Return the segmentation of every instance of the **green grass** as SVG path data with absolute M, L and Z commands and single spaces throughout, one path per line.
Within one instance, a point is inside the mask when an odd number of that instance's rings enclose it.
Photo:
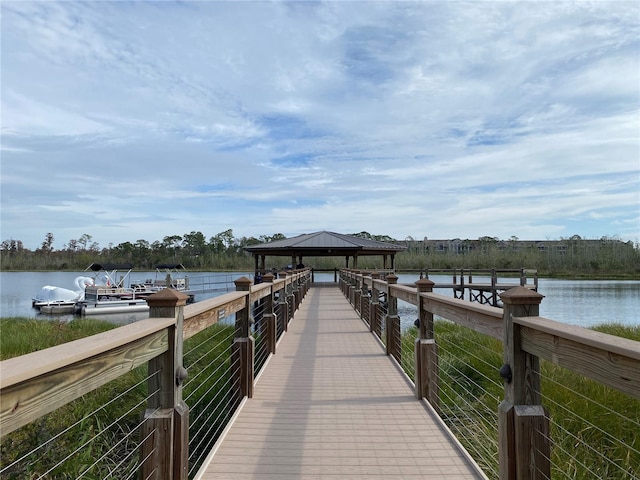
M 18 317 L 0 318 L 0 360 L 22 355 L 54 346 L 113 329 L 118 326 L 108 322 L 94 319 L 78 318 L 68 322 L 56 320 L 43 320 Z
M 542 361 L 542 404 L 548 408 L 551 420 L 552 452 L 552 478 L 589 479 L 593 478 L 622 479 L 636 478 L 640 473 L 640 437 L 637 433 L 640 422 L 640 401 L 550 363 Z M 450 322 L 438 321 L 435 326 L 435 335 L 439 348 L 441 416 L 490 478 L 497 478 L 497 407 L 503 396 L 502 381 L 498 375 L 498 370 L 502 363 L 502 345 L 499 341 Z M 640 341 L 640 327 L 630 327 L 619 325 L 603 325 L 595 330 Z M 403 334 L 403 342 L 410 343 L 417 336 L 414 328 Z M 616 461 L 623 470 L 609 464 L 600 454 Z
M 37 478 L 58 479 L 76 478 L 83 472 L 86 479 L 119 478 L 136 478 L 135 472 L 139 463 L 138 449 L 140 441 L 138 430 L 146 405 L 147 389 L 147 366 L 142 366 L 17 430 L 3 437 L 0 443 L 0 470 L 26 454 L 27 457 L 0 475 L 3 479 L 12 480 Z M 190 437 L 197 437 L 196 431 L 205 432 L 213 438 L 213 432 L 220 432 L 237 402 L 230 385 L 229 345 L 233 336 L 233 326 L 215 325 L 187 340 L 184 346 L 185 355 L 184 363 L 189 373 L 183 396 L 189 397 L 188 404 L 194 406 L 190 411 Z M 4 359 L 57 345 L 115 328 L 113 324 L 92 319 L 76 319 L 66 322 L 11 318 L 0 320 L 0 348 Z M 50 443 L 48 441 L 73 424 L 77 424 Z M 35 455 L 27 454 L 43 444 L 47 446 Z M 203 459 L 202 452 L 195 451 L 195 464 Z M 201 448 L 207 447 L 212 440 L 204 442 L 200 439 Z M 99 431 L 103 434 L 94 438 Z

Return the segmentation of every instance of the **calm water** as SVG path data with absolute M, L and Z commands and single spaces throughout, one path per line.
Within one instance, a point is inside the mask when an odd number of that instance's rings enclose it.
M 617 281 L 569 280 L 546 279 L 542 278 L 539 282 L 539 292 L 545 296 L 540 307 L 541 316 L 565 323 L 586 326 L 615 322 L 630 325 L 640 325 L 640 280 Z M 45 284 L 72 289 L 74 279 L 81 274 L 86 276 L 88 272 L 0 272 L 0 317 L 14 316 L 41 317 L 31 306 L 31 299 Z M 233 290 L 232 280 L 243 275 L 251 276 L 246 272 L 238 272 L 233 274 L 212 272 L 194 272 L 188 274 L 192 286 L 205 283 L 220 282 L 220 290 L 196 295 L 196 301 L 216 296 L 227 291 L 226 282 L 230 283 Z M 416 315 L 415 307 L 400 303 L 399 313 L 404 323 L 412 323 Z M 108 315 L 110 319 L 117 323 L 127 323 L 146 317 L 145 313 L 122 315 Z M 130 277 L 135 281 L 141 281 L 147 278 L 155 278 L 156 272 L 133 272 Z M 419 279 L 415 276 L 401 274 L 398 283 L 412 283 Z M 333 274 L 316 274 L 316 281 L 333 281 Z M 434 282 L 451 282 L 449 277 L 431 277 Z M 453 292 L 438 289 L 436 292 L 451 297 Z M 474 277 L 474 281 L 480 283 L 483 279 Z
M 53 317 L 41 314 L 31 306 L 33 296 L 37 294 L 43 286 L 48 285 L 75 290 L 74 283 L 75 278 L 79 276 L 94 276 L 93 272 L 0 272 L 0 317 L 10 317 L 15 316 L 47 319 L 52 318 L 67 320 L 73 319 L 73 315 L 58 315 Z M 236 289 L 232 281 L 242 276 L 253 277 L 247 272 L 188 272 L 188 276 L 191 289 L 198 290 L 205 285 L 216 290 L 195 295 L 195 300 L 199 301 L 217 296 Z M 137 312 L 125 314 L 111 314 L 100 317 L 119 324 L 130 323 L 148 316 L 147 312 Z M 146 279 L 164 279 L 166 275 L 153 272 L 133 272 L 128 276 L 132 283 L 142 282 Z

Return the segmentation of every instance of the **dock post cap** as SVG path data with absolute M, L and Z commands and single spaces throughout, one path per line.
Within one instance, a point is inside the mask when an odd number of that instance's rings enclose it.
M 388 284 L 397 284 L 398 276 L 393 273 L 392 273 L 388 275 L 387 275 L 386 279 Z
M 177 307 L 186 305 L 187 300 L 189 296 L 172 288 L 165 288 L 147 297 L 147 304 L 151 307 Z
M 243 276 L 243 277 L 239 278 L 234 281 L 235 287 L 236 285 L 236 290 L 240 290 L 240 291 L 249 289 L 253 282 L 248 278 Z
M 275 277 L 272 273 L 268 273 L 263 276 L 263 282 L 272 283 Z
M 517 286 L 506 291 L 500 294 L 500 298 L 504 304 L 516 305 L 535 304 L 540 304 L 542 300 L 545 296 L 528 288 L 521 286 Z
M 432 291 L 435 284 L 436 283 L 426 278 L 422 278 L 415 282 L 415 284 L 419 292 L 430 292 Z

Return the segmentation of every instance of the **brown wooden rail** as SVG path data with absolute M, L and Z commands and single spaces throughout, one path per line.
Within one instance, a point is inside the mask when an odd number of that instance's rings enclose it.
M 166 480 L 187 478 L 188 428 L 188 408 L 181 399 L 181 386 L 186 373 L 182 364 L 182 342 L 232 314 L 236 314 L 236 329 L 242 336 L 236 335 L 233 354 L 241 357 L 239 375 L 243 380 L 242 394 L 250 396 L 253 380 L 253 352 L 247 347 L 252 341 L 249 331 L 250 308 L 254 301 L 279 297 L 286 306 L 284 323 L 288 321 L 306 293 L 310 278 L 309 270 L 281 273 L 279 280 L 265 275 L 265 283 L 253 287 L 246 277 L 235 282 L 238 291 L 186 306 L 186 295 L 167 289 L 149 297 L 150 318 L 130 324 L 96 335 L 0 362 L 0 436 L 4 436 L 146 363 L 149 367 L 149 391 L 156 393 L 150 397 L 142 437 L 149 437 L 142 445 L 142 457 L 149 460 L 142 465 L 142 477 Z M 273 302 L 269 302 L 271 309 L 267 314 L 273 316 Z M 271 341 L 275 343 L 275 335 L 270 335 Z M 275 352 L 275 344 L 268 347 Z
M 630 340 L 554 321 L 539 316 L 539 305 L 544 297 L 526 285 L 513 286 L 499 295 L 504 307 L 499 308 L 447 297 L 433 293 L 434 282 L 423 277 L 412 286 L 397 285 L 397 276 L 390 274 L 380 281 L 378 273 L 343 269 L 340 276 L 341 289 L 363 318 L 375 319 L 379 292 L 386 294 L 389 306 L 386 319 L 387 333 L 387 353 L 400 360 L 399 342 L 392 341 L 401 334 L 395 302 L 399 299 L 419 307 L 419 335 L 415 343 L 415 389 L 417 398 L 425 398 L 438 412 L 439 408 L 438 363 L 438 348 L 433 327 L 433 320 L 435 315 L 503 341 L 503 366 L 500 371 L 504 379 L 504 399 L 499 407 L 498 416 L 500 480 L 551 478 L 549 420 L 540 398 L 540 359 L 544 359 L 639 399 L 640 397 L 640 342 Z M 361 313 L 370 308 L 367 318 Z

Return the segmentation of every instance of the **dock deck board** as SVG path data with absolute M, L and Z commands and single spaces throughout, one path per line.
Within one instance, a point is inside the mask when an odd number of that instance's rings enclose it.
M 485 478 L 455 442 L 451 440 L 429 408 L 415 398 L 410 384 L 352 308 L 337 287 L 311 288 L 270 360 L 256 383 L 253 398 L 246 401 L 212 456 L 201 479 L 256 479 L 265 480 L 362 478 L 373 479 L 472 479 Z

